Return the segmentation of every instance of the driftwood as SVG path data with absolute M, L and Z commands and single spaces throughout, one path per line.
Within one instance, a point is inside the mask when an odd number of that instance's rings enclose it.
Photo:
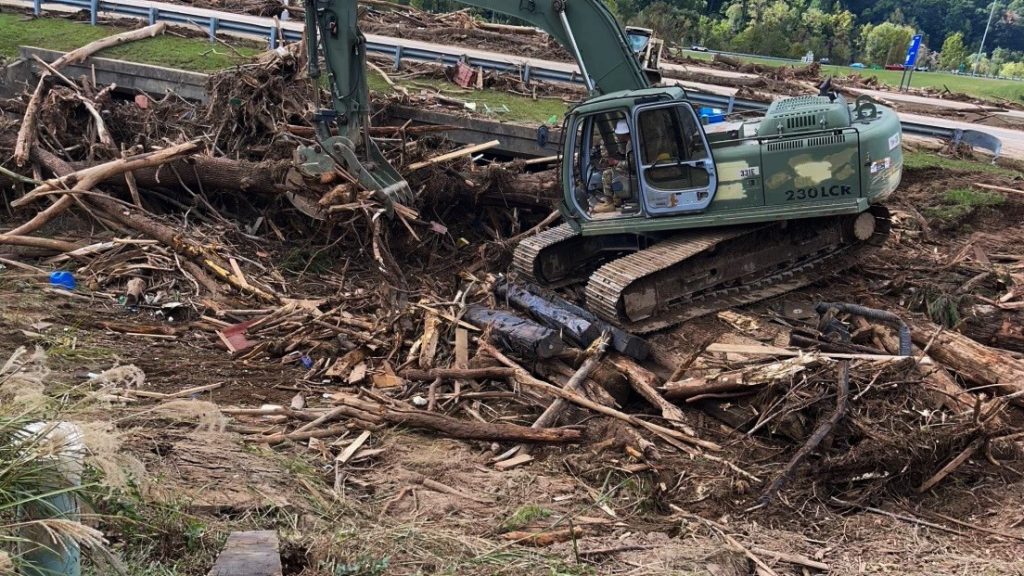
M 51 74 L 50 69 L 56 71 L 68 64 L 78 62 L 103 49 L 120 44 L 154 36 L 163 32 L 166 28 L 166 23 L 161 22 L 150 26 L 100 39 L 65 54 L 60 58 L 49 65 L 49 69 L 43 72 L 39 80 L 27 107 L 16 140 L 14 157 L 17 165 L 22 166 L 28 158 L 35 139 L 36 123 L 39 108 L 46 93 Z
M 527 371 L 502 353 L 488 342 L 481 340 L 479 344 L 481 349 L 505 365 L 514 368 L 516 381 L 523 385 L 564 399 L 591 410 L 620 420 L 633 426 L 645 428 L 680 449 L 684 449 L 683 445 L 687 444 L 704 448 L 708 450 L 717 451 L 723 449 L 718 444 L 695 437 L 673 429 L 654 424 L 610 407 L 603 406 L 580 395 L 535 378 Z
M 88 204 L 98 207 L 113 220 L 163 243 L 176 252 L 192 260 L 195 265 L 219 277 L 243 293 L 253 294 L 261 299 L 274 302 L 278 300 L 277 295 L 264 289 L 247 285 L 228 270 L 228 264 L 205 247 L 197 243 L 174 230 L 152 219 L 138 211 L 128 211 L 124 205 L 109 197 L 101 194 L 90 194 L 87 200 Z M 31 157 L 33 161 L 64 177 L 73 173 L 72 167 L 66 162 L 38 146 L 32 146 Z
M 600 337 L 588 351 L 587 358 L 565 384 L 564 389 L 571 392 L 576 392 L 580 391 L 584 383 L 592 372 L 598 367 L 608 343 L 607 335 Z M 542 428 L 552 426 L 567 407 L 568 403 L 564 398 L 556 398 L 533 424 L 531 427 Z
M 832 414 L 818 426 L 808 439 L 797 451 L 789 461 L 782 471 L 769 485 L 760 498 L 761 504 L 768 504 L 785 483 L 792 475 L 801 462 L 813 451 L 838 424 L 846 414 L 849 396 L 849 370 L 848 361 L 841 361 L 838 368 L 836 408 Z
M 959 333 L 947 330 L 940 330 L 937 326 L 918 321 L 913 327 L 913 342 L 919 346 L 927 347 L 929 356 L 958 373 L 966 380 L 980 386 L 993 388 L 1006 394 L 1024 393 L 1024 360 L 1015 359 L 1010 353 L 983 345 Z M 1024 403 L 1024 397 L 1019 396 L 1015 398 L 1018 404 Z
M 656 389 L 659 383 L 656 375 L 629 358 L 619 354 L 613 354 L 610 358 L 611 363 L 626 376 L 627 380 L 636 392 L 652 405 L 659 409 L 663 417 L 673 426 L 691 435 L 695 434 L 694 430 L 686 423 L 686 418 L 681 410 L 663 397 Z
M 504 379 L 513 376 L 513 369 L 501 367 L 489 367 L 487 368 L 436 368 L 428 370 L 409 369 L 402 371 L 400 375 L 407 380 L 422 381 L 432 381 L 436 379 Z
M 34 201 L 42 196 L 56 192 L 63 193 L 84 192 L 90 190 L 104 180 L 141 168 L 159 166 L 178 156 L 192 152 L 198 147 L 199 140 L 179 144 L 166 148 L 104 163 L 60 176 L 46 181 L 25 195 L 11 202 L 12 207 L 21 207 Z
M 665 397 L 674 400 L 687 400 L 691 398 L 712 394 L 731 393 L 758 389 L 762 386 L 781 380 L 787 380 L 806 369 L 820 365 L 823 359 L 813 353 L 807 354 L 768 364 L 757 365 L 712 376 L 693 377 L 666 383 L 663 388 Z

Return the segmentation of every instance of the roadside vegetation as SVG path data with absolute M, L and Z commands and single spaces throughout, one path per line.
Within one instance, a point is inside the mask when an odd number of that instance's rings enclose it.
M 231 47 L 220 42 L 212 43 L 203 37 L 188 38 L 173 32 L 164 35 L 106 49 L 98 53 L 99 57 L 114 58 L 199 72 L 212 72 L 247 62 L 263 49 L 241 41 L 231 40 Z M 16 57 L 20 45 L 33 46 L 55 50 L 68 51 L 107 36 L 128 30 L 128 28 L 108 25 L 92 26 L 87 22 L 52 17 L 36 18 L 21 13 L 0 13 L 0 56 L 8 58 Z

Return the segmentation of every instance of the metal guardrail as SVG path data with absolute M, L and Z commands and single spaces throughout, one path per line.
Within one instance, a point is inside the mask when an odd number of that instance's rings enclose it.
M 302 23 L 277 21 L 271 18 L 250 16 L 142 0 L 31 0 L 35 14 L 39 16 L 45 3 L 81 8 L 89 11 L 91 22 L 95 25 L 100 12 L 143 19 L 151 24 L 161 21 L 177 24 L 188 24 L 206 29 L 212 42 L 220 31 L 231 33 L 266 38 L 271 48 L 276 48 L 279 36 L 292 41 L 302 40 Z M 375 41 L 367 41 L 368 51 L 389 56 L 397 69 L 404 58 L 421 61 L 453 65 L 463 57 L 460 47 L 455 46 L 442 50 L 405 46 L 396 39 L 395 43 Z M 526 83 L 532 79 L 583 84 L 581 76 L 576 72 L 471 56 L 468 60 L 468 64 L 490 71 L 518 74 Z M 688 98 L 695 103 L 722 109 L 728 112 L 766 109 L 767 105 L 761 102 L 716 94 L 687 90 Z M 942 138 L 952 140 L 957 136 L 957 129 L 912 122 L 902 122 L 903 131 L 913 135 Z

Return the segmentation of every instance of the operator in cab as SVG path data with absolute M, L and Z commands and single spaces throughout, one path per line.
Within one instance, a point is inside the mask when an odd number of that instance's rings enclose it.
M 608 150 L 602 175 L 602 198 L 592 210 L 595 214 L 619 211 L 624 201 L 629 201 L 633 197 L 634 191 L 633 177 L 635 170 L 630 128 L 626 119 L 619 119 L 614 128 L 615 139 L 615 150 Z

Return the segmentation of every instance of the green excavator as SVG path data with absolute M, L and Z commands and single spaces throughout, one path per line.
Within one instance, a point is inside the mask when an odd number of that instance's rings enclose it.
M 902 174 L 901 125 L 895 112 L 863 96 L 850 103 L 824 85 L 818 94 L 775 100 L 761 118 L 710 123 L 699 115 L 679 85 L 654 85 L 616 20 L 600 0 L 458 0 L 465 4 L 511 16 L 543 29 L 574 56 L 590 96 L 567 113 L 563 126 L 560 171 L 563 193 L 558 206 L 565 223 L 522 241 L 515 250 L 513 267 L 519 275 L 542 285 L 557 287 L 584 283 L 587 308 L 626 329 L 646 333 L 724 308 L 776 296 L 851 267 L 865 248 L 882 243 L 889 233 L 889 215 L 881 204 L 896 190 Z M 337 162 L 387 205 L 411 200 L 409 186 L 386 161 L 368 135 L 369 102 L 365 66 L 366 43 L 357 26 L 356 0 L 306 0 L 306 25 L 310 75 L 318 78 L 317 49 L 321 44 L 331 79 L 332 108 L 317 114 L 318 144 L 298 150 L 297 161 L 309 175 L 328 170 Z M 337 124 L 338 135 L 332 137 L 331 124 Z

